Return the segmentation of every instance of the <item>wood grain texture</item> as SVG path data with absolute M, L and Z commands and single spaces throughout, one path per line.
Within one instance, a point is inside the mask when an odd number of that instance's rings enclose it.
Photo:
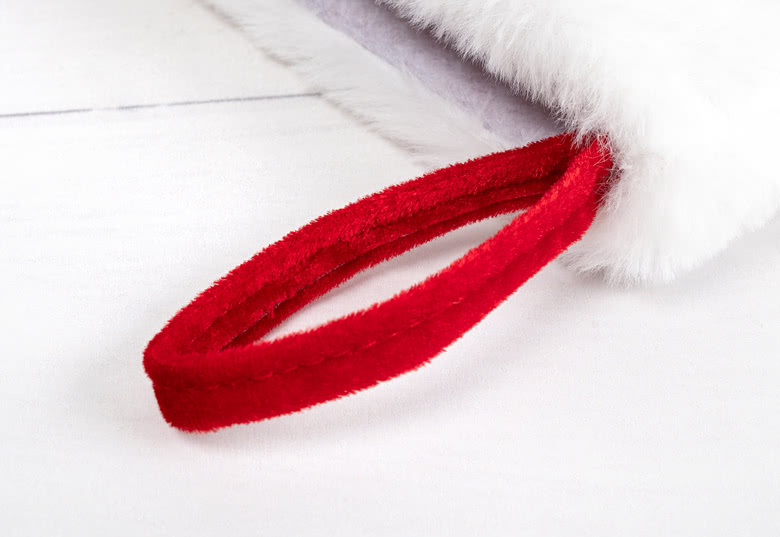
M 410 157 L 323 102 L 282 67 L 264 58 L 219 18 L 184 0 L 0 2 L 0 163 L 0 318 L 5 344 L 0 363 L 0 527 L 6 535 L 414 535 L 778 535 L 780 460 L 774 455 L 780 442 L 780 301 L 778 221 L 686 279 L 668 287 L 625 290 L 578 278 L 557 264 L 547 268 L 427 368 L 366 392 L 289 417 L 204 436 L 183 435 L 169 428 L 160 417 L 140 360 L 143 348 L 162 323 L 212 281 L 271 242 L 322 213 L 422 171 Z M 494 221 L 444 238 L 359 277 L 291 319 L 285 330 L 302 329 L 381 299 L 440 268 L 501 226 Z M 89 110 L 64 114 L 47 113 L 67 109 Z M 209 101 L 171 106 L 134 106 Z
M 240 35 L 206 9 L 188 0 L 136 0 L 130 3 L 119 0 L 71 0 L 29 3 L 17 0 L 1 0 L 0 5 L 0 64 L 3 70 L 3 83 L 0 92 L 0 114 L 51 111 L 61 111 L 172 102 L 301 93 L 306 89 L 302 83 L 280 66 L 264 58 Z

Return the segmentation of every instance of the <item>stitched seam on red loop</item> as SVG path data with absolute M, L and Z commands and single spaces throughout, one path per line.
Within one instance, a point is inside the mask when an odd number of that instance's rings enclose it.
M 244 304 L 263 291 L 269 285 L 274 283 L 279 280 L 265 282 L 262 286 L 235 304 L 231 305 L 229 309 L 211 321 L 211 323 L 195 336 L 184 348 L 188 349 L 207 335 L 210 330 L 221 320 L 227 316 L 232 311 Z M 521 182 L 488 189 L 475 193 L 466 194 L 452 199 L 446 203 L 449 203 L 466 200 L 500 191 L 508 188 L 520 186 L 525 183 Z M 346 242 L 344 238 L 339 238 L 332 243 L 312 251 L 299 261 L 299 263 L 306 263 L 319 254 L 338 245 Z M 365 231 L 380 231 L 399 223 L 410 217 L 421 213 L 415 213 L 403 217 L 399 217 L 391 221 L 376 225 L 367 227 Z M 537 193 L 511 198 L 519 200 L 540 195 L 543 193 Z M 375 248 L 383 245 L 392 243 L 393 241 L 377 245 Z M 281 301 L 276 303 L 275 306 L 289 299 L 289 297 Z M 550 175 L 554 174 L 556 170 L 554 168 Z M 268 313 L 269 309 L 263 312 Z
M 452 302 L 437 312 L 417 320 L 401 329 L 356 348 L 325 356 L 311 363 L 302 363 L 286 368 L 269 372 L 256 377 L 246 378 L 228 382 L 221 382 L 200 386 L 179 386 L 154 383 L 158 387 L 180 391 L 205 391 L 241 385 L 266 380 L 272 377 L 290 373 L 300 368 L 316 366 L 326 361 L 354 354 L 379 343 L 393 338 L 443 314 L 456 305 L 461 303 L 468 298 L 481 290 L 487 282 L 482 286 Z M 551 229 L 534 244 L 518 252 L 518 256 L 526 254 L 536 246 L 539 242 L 548 237 L 557 230 L 563 227 L 576 217 L 583 208 L 584 204 L 574 211 L 559 227 Z M 502 270 L 489 278 L 495 278 L 509 268 L 505 266 Z
M 595 216 L 612 160 L 602 139 L 596 138 L 584 148 L 573 134 L 564 134 L 515 150 L 442 169 L 362 199 L 300 228 L 264 249 L 219 280 L 174 316 L 146 347 L 143 360 L 164 418 L 173 426 L 188 431 L 205 431 L 291 413 L 361 390 L 422 366 L 471 328 L 585 232 Z M 313 330 L 255 344 L 263 335 L 307 304 L 364 270 L 471 222 L 501 214 L 499 202 L 506 208 L 529 209 L 493 236 L 439 272 L 389 300 L 323 324 Z M 540 192 L 521 196 L 532 189 Z
M 273 315 L 273 312 L 280 306 L 297 297 L 302 292 L 314 285 L 321 279 L 344 266 L 370 254 L 377 249 L 385 247 L 421 231 L 424 231 L 435 225 L 444 224 L 459 217 L 467 216 L 475 213 L 482 209 L 492 207 L 503 202 L 499 202 L 471 211 L 459 214 L 451 218 L 439 221 L 427 227 L 418 229 L 389 241 L 375 245 L 374 247 L 332 268 L 331 270 L 320 275 L 306 284 L 293 291 L 288 293 L 282 298 L 265 310 L 261 310 L 262 315 L 245 329 L 232 338 L 226 345 L 222 347 L 222 350 L 244 334 L 259 322 L 267 315 Z M 480 219 L 481 220 L 495 217 L 512 212 L 517 209 L 507 209 L 505 212 L 499 213 Z M 538 193 L 533 195 L 514 198 L 504 201 L 518 201 L 524 198 L 538 196 Z M 249 298 L 242 300 L 241 304 L 245 303 Z M 227 313 L 220 318 L 222 318 L 229 313 Z M 355 276 L 351 275 L 348 279 Z

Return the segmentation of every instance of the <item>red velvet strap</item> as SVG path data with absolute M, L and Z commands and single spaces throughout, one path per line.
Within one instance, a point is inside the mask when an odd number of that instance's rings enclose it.
M 593 219 L 599 200 L 599 190 L 612 167 L 608 152 L 598 140 L 579 147 L 571 135 L 561 135 L 522 148 L 488 156 L 432 172 L 420 178 L 387 189 L 320 218 L 271 245 L 227 275 L 181 310 L 149 344 L 143 361 L 164 417 L 170 424 L 183 430 L 202 431 L 289 413 L 360 390 L 423 365 L 479 321 L 536 272 L 581 237 Z M 259 339 L 295 311 L 361 271 L 467 223 L 527 208 L 494 236 L 441 271 L 391 299 L 310 330 L 266 342 Z

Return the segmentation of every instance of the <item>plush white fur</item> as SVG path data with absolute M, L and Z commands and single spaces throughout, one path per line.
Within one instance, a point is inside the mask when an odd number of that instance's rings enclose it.
M 767 1 L 617 0 L 386 0 L 418 24 L 429 27 L 464 53 L 482 61 L 488 70 L 559 112 L 572 128 L 584 133 L 605 132 L 613 142 L 621 173 L 591 231 L 570 253 L 570 261 L 581 270 L 606 270 L 611 278 L 666 280 L 712 256 L 743 231 L 764 224 L 780 206 L 780 172 L 775 164 L 780 86 L 780 3 Z
M 607 133 L 616 154 L 620 172 L 590 232 L 568 253 L 568 261 L 579 270 L 604 272 L 612 281 L 667 280 L 713 256 L 744 231 L 764 224 L 780 207 L 780 173 L 775 166 L 776 124 L 780 118 L 780 34 L 774 26 L 780 19 L 780 3 L 756 0 L 704 2 L 689 0 L 384 0 L 414 23 L 426 27 L 517 89 L 546 104 L 579 133 Z M 291 0 L 216 0 L 261 41 L 315 80 L 316 85 L 362 116 L 378 122 L 389 135 L 425 149 L 435 164 L 497 149 L 504 144 L 452 106 L 367 53 L 312 18 L 292 19 L 291 14 L 304 15 Z M 339 46 L 322 47 L 322 38 Z M 442 132 L 429 131 L 438 120 Z M 336 89 L 351 88 L 339 98 Z M 412 114 L 400 113 L 412 105 Z M 462 141 L 453 150 L 452 139 Z

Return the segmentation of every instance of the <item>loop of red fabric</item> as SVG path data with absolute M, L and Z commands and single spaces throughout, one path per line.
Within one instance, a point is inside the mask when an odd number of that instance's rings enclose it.
M 573 135 L 565 134 L 512 150 L 444 168 L 380 192 L 324 216 L 270 246 L 228 274 L 174 316 L 147 346 L 143 360 L 164 418 L 175 427 L 190 431 L 202 431 L 278 416 L 361 390 L 423 365 L 468 330 L 585 232 L 597 211 L 601 187 L 610 173 L 611 157 L 600 140 L 578 145 Z M 259 339 L 297 310 L 359 272 L 465 224 L 526 208 L 498 233 L 438 273 L 389 300 L 307 331 L 268 341 Z

